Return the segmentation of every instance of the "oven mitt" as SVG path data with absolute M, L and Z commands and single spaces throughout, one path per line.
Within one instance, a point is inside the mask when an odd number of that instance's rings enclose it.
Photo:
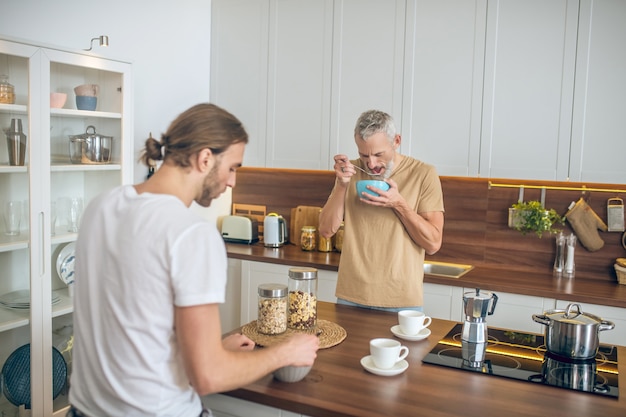
M 598 230 L 607 231 L 608 227 L 586 202 L 582 197 L 575 204 L 565 215 L 566 218 L 571 225 L 580 242 L 585 248 L 591 252 L 597 251 L 604 246 L 604 242 L 599 235 Z

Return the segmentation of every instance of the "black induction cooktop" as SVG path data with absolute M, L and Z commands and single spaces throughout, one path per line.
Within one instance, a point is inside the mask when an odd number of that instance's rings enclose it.
M 519 380 L 618 398 L 618 373 L 617 350 L 615 346 L 601 344 L 598 353 L 595 358 L 584 360 L 573 360 L 553 355 L 547 351 L 542 335 L 492 328 L 488 328 L 488 342 L 483 344 L 469 343 L 461 340 L 462 324 L 457 324 L 426 356 L 422 361 L 426 363 Z

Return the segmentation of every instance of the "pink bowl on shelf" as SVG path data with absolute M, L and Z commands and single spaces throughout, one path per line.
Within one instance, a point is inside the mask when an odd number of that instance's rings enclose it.
M 50 107 L 53 108 L 62 108 L 65 104 L 67 98 L 67 94 L 63 93 L 53 92 L 51 93 L 50 94 Z

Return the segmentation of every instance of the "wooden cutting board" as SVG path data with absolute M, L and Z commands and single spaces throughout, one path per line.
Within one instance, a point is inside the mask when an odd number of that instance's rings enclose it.
M 298 206 L 295 208 L 291 209 L 291 221 L 289 235 L 289 242 L 295 245 L 300 245 L 300 237 L 302 226 L 314 226 L 317 228 L 319 224 L 319 213 L 322 207 L 310 206 Z

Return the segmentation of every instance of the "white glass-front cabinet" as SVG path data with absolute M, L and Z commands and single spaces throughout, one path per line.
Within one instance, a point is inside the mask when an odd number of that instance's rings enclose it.
M 72 321 L 72 301 L 68 286 L 57 274 L 57 259 L 70 260 L 66 246 L 75 241 L 77 233 L 69 230 L 71 199 L 80 199 L 85 207 L 95 195 L 120 184 L 132 182 L 133 160 L 131 102 L 131 67 L 129 63 L 96 57 L 88 54 L 0 39 L 0 74 L 6 74 L 15 91 L 15 104 L 0 103 L 0 122 L 2 142 L 0 146 L 0 198 L 3 214 L 8 201 L 22 202 L 22 216 L 19 236 L 7 236 L 5 223 L 1 223 L 0 242 L 0 363 L 3 369 L 3 391 L 0 397 L 0 416 L 64 416 L 68 405 L 69 376 L 71 371 Z M 85 157 L 81 164 L 70 161 L 70 136 L 92 134 L 96 135 L 112 137 L 111 158 L 106 163 L 90 154 L 91 150 L 84 147 Z M 7 133 L 14 119 L 17 128 L 20 119 L 26 140 L 24 166 L 10 166 Z M 84 84 L 97 84 L 99 88 L 96 111 L 76 109 L 74 87 Z M 50 92 L 67 93 L 67 100 L 61 108 L 50 108 Z M 28 380 L 28 365 L 30 365 L 30 390 L 15 388 L 19 381 Z M 24 300 L 17 300 L 15 291 L 28 291 Z M 30 349 L 18 349 L 28 344 Z

